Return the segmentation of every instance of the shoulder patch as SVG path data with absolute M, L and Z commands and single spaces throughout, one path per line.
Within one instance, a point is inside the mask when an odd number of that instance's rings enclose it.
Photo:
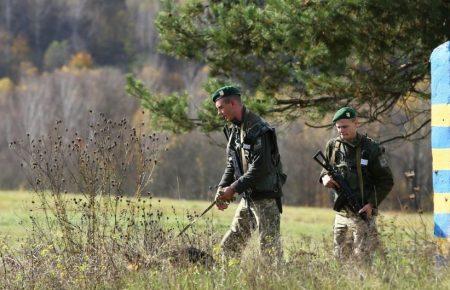
M 386 157 L 384 156 L 385 155 L 381 156 L 379 160 L 380 160 L 380 163 L 381 167 L 386 167 L 388 166 L 388 162 Z
M 262 148 L 262 142 L 261 137 L 258 137 L 255 142 L 254 146 L 254 150 L 258 150 Z

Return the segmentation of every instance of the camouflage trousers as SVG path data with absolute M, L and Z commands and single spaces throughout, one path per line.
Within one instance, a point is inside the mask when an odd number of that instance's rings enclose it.
M 240 256 L 251 236 L 253 229 L 257 228 L 259 233 L 259 249 L 263 257 L 268 257 L 276 262 L 281 261 L 282 253 L 280 238 L 280 213 L 275 199 L 266 199 L 251 201 L 247 201 L 243 198 L 239 204 L 229 230 L 222 239 L 221 246 L 225 257 L 236 257 Z
M 375 216 L 371 217 L 368 223 L 360 218 L 352 214 L 338 213 L 335 218 L 334 229 L 334 256 L 340 260 L 345 260 L 351 258 L 363 262 L 370 262 L 374 251 L 380 249 L 380 243 L 376 226 L 376 220 Z

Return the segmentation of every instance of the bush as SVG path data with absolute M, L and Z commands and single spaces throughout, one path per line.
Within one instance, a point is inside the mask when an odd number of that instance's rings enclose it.
M 67 63 L 70 57 L 70 53 L 68 41 L 66 40 L 60 42 L 58 41 L 53 41 L 49 46 L 46 51 L 44 55 L 44 65 L 47 70 L 53 70 L 61 67 Z
M 90 130 L 87 136 L 82 136 L 76 131 L 64 128 L 62 122 L 58 120 L 50 133 L 39 138 L 32 139 L 28 133 L 24 140 L 13 141 L 10 145 L 19 158 L 35 194 L 33 201 L 34 207 L 30 212 L 31 228 L 28 235 L 18 251 L 14 253 L 7 246 L 3 250 L 3 267 L 5 285 L 13 285 L 27 288 L 31 286 L 60 288 L 69 285 L 79 285 L 87 287 L 100 283 L 106 285 L 115 281 L 129 268 L 133 269 L 158 260 L 158 256 L 168 252 L 170 236 L 162 221 L 163 215 L 161 211 L 152 208 L 151 198 L 144 198 L 144 192 L 148 187 L 161 150 L 164 143 L 156 134 L 146 133 L 144 124 L 139 128 L 132 128 L 125 119 L 116 122 L 103 115 L 91 114 Z M 135 190 L 131 195 L 124 191 L 125 183 L 131 175 Z M 79 195 L 68 194 L 76 191 Z

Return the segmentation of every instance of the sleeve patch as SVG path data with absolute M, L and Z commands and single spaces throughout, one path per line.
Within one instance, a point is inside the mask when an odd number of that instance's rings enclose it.
M 388 167 L 388 161 L 386 157 L 387 156 L 382 155 L 379 160 L 381 167 Z
M 262 142 L 261 137 L 258 137 L 256 140 L 256 141 L 254 145 L 254 150 L 258 150 L 262 148 Z

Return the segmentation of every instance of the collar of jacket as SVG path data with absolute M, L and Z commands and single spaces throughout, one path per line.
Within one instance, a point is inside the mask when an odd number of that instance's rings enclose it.
M 246 128 L 246 123 L 248 120 L 248 116 L 250 112 L 245 106 L 246 105 L 243 105 L 242 112 L 242 117 L 241 121 L 237 121 L 237 120 L 232 121 L 232 124 L 236 127 L 240 128 L 242 123 L 243 125 L 244 123 L 244 128 Z
M 229 129 L 235 132 L 237 132 L 234 130 L 240 130 L 241 128 L 241 124 L 243 124 L 244 134 L 256 124 L 262 121 L 262 119 L 257 115 L 244 106 L 243 109 L 243 114 L 242 121 L 239 125 L 234 123 L 230 125 L 226 125 Z
M 352 148 L 356 148 L 356 147 L 360 146 L 363 137 L 358 131 L 354 141 L 352 142 L 347 141 L 345 140 L 340 137 L 338 137 L 338 140 L 339 142 L 344 144 L 347 145 Z

